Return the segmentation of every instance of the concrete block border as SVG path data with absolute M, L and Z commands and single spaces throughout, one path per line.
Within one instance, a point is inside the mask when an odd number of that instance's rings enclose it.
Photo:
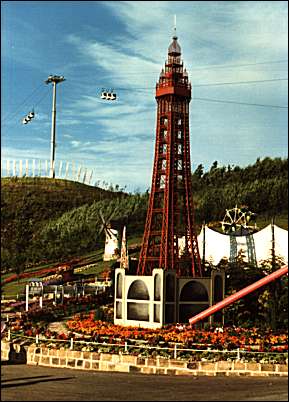
M 205 361 L 198 361 L 192 362 L 176 359 L 167 359 L 159 357 L 154 358 L 150 357 L 141 357 L 123 354 L 115 354 L 81 351 L 75 351 L 63 348 L 57 349 L 41 346 L 34 344 L 27 346 L 1 341 L 1 360 L 7 360 L 14 364 L 19 363 L 31 365 L 36 365 L 98 371 L 136 372 L 145 374 L 180 375 L 199 376 L 203 375 L 214 376 L 288 376 L 288 364 L 276 364 L 234 361 L 219 361 L 215 362 Z

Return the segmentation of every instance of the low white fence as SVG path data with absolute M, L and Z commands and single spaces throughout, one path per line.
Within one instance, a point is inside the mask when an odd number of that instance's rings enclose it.
M 64 344 L 71 350 L 78 350 L 77 345 L 83 345 L 87 351 L 99 351 L 105 353 L 110 353 L 112 348 L 118 348 L 118 353 L 122 353 L 129 354 L 135 350 L 141 350 L 145 353 L 150 351 L 154 351 L 158 353 L 165 352 L 171 356 L 169 357 L 176 359 L 184 353 L 189 354 L 204 353 L 203 360 L 214 360 L 216 355 L 222 355 L 225 360 L 229 359 L 238 361 L 243 360 L 255 361 L 257 356 L 259 361 L 268 359 L 268 355 L 271 355 L 270 359 L 274 361 L 274 356 L 284 356 L 284 361 L 288 362 L 288 352 L 276 352 L 252 350 L 248 350 L 244 348 L 238 348 L 229 350 L 225 349 L 221 350 L 212 348 L 215 345 L 206 344 L 206 345 L 195 343 L 191 346 L 198 346 L 202 348 L 186 348 L 182 343 L 168 342 L 166 346 L 153 346 L 148 344 L 148 341 L 129 339 L 123 342 L 120 338 L 115 338 L 115 341 L 120 341 L 119 343 L 99 342 L 90 341 L 77 339 L 78 338 L 61 339 L 47 338 L 41 335 L 34 336 L 36 337 L 20 335 L 8 329 L 5 339 L 9 341 L 26 339 L 28 343 L 35 343 L 36 345 L 45 344 Z M 76 335 L 76 337 L 81 335 Z
M 64 179 L 75 181 L 90 185 L 99 185 L 99 181 L 97 184 L 93 182 L 93 169 L 88 169 L 80 164 L 78 165 L 73 161 L 71 162 L 59 160 L 54 162 L 52 167 L 49 160 L 32 159 L 32 160 L 27 159 L 23 160 L 10 160 L 1 160 L 1 177 L 52 177 L 52 172 L 55 171 L 55 178 Z

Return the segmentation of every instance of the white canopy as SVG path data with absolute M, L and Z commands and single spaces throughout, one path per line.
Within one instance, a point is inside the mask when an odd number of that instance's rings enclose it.
M 249 236 L 232 236 L 221 233 L 211 229 L 207 225 L 203 226 L 198 238 L 198 244 L 201 258 L 203 258 L 203 250 L 204 238 L 205 240 L 205 259 L 214 265 L 218 264 L 222 258 L 232 259 L 232 256 L 236 257 L 241 250 L 242 250 L 245 255 L 245 261 L 253 261 L 254 259 L 259 267 L 261 261 L 272 258 L 272 229 L 274 229 L 275 251 L 275 255 L 284 259 L 284 262 L 288 264 L 288 231 L 281 228 L 276 225 L 269 224 L 267 227 Z

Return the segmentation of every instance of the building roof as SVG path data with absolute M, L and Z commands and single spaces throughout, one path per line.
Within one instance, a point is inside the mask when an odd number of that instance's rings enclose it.
M 178 42 L 177 41 L 177 36 L 173 36 L 173 40 L 168 49 L 168 54 L 173 54 L 171 53 L 177 54 L 181 54 L 181 48 Z

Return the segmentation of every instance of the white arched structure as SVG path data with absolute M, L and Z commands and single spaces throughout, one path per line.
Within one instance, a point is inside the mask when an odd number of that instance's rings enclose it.
M 161 327 L 165 324 L 181 322 L 186 323 L 191 316 L 204 310 L 216 302 L 224 298 L 224 273 L 214 270 L 210 277 L 197 278 L 187 277 L 177 277 L 175 271 L 165 271 L 162 269 L 154 269 L 151 275 L 128 275 L 126 269 L 118 267 L 115 271 L 115 288 L 114 323 L 119 325 L 130 326 L 140 326 L 146 328 L 157 328 Z M 218 322 L 223 323 L 223 317 L 219 314 Z M 211 323 L 214 317 L 210 317 L 209 320 Z

